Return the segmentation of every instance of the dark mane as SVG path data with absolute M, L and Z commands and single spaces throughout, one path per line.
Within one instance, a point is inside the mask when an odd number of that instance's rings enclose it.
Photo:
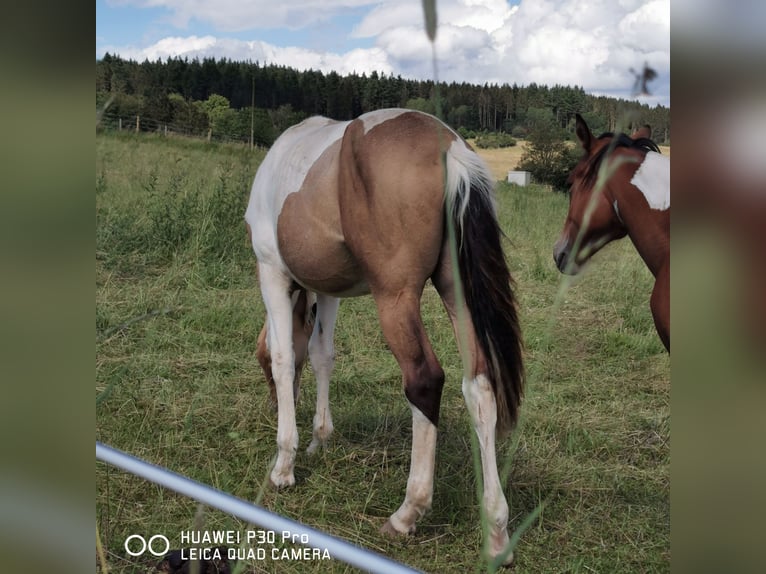
M 618 148 L 624 148 L 635 149 L 644 153 L 651 151 L 661 153 L 659 148 L 655 142 L 647 138 L 637 138 L 635 140 L 623 133 L 615 134 L 611 132 L 605 132 L 596 139 L 600 140 L 608 138 L 612 138 L 610 144 L 603 147 L 588 160 L 583 177 L 586 184 L 590 186 L 595 185 L 599 170 L 604 158 Z

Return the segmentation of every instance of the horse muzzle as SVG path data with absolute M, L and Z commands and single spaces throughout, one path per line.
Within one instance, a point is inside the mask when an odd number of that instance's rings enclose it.
M 560 272 L 569 275 L 575 275 L 579 272 L 581 267 L 576 261 L 567 238 L 562 238 L 554 245 L 553 255 L 554 261 L 557 267 Z

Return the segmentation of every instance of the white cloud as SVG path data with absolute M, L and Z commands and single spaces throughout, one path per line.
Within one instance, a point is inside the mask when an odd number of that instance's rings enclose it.
M 618 30 L 625 44 L 637 49 L 643 49 L 649 51 L 666 49 L 670 32 L 670 6 L 666 0 L 653 0 L 624 16 L 619 23 Z
M 437 3 L 439 26 L 436 43 L 440 80 L 457 82 L 579 85 L 590 91 L 628 96 L 634 80 L 629 68 L 639 69 L 646 61 L 660 76 L 650 87 L 661 91 L 659 101 L 669 105 L 669 0 L 522 0 L 518 6 L 510 6 L 506 0 L 445 0 Z M 373 40 L 374 47 L 342 53 L 319 52 L 299 47 L 277 47 L 257 40 L 249 42 L 213 36 L 170 37 L 143 48 L 114 48 L 108 51 L 141 60 L 176 55 L 192 57 L 213 56 L 283 64 L 302 69 L 335 70 L 340 73 L 377 71 L 422 79 L 432 78 L 431 47 L 424 32 L 422 6 L 415 0 L 305 0 L 290 2 L 221 0 L 211 3 L 198 0 L 125 0 L 169 8 L 179 21 L 198 20 L 223 31 L 275 26 L 300 27 L 315 23 L 317 18 L 330 18 L 350 7 L 372 6 L 358 24 L 347 32 L 349 38 Z M 312 29 L 312 34 L 321 33 L 321 27 Z

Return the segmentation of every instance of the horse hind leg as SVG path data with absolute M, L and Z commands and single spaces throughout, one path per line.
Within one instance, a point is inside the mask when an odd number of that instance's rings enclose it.
M 313 433 L 312 440 L 307 450 L 309 454 L 315 453 L 318 448 L 325 445 L 334 430 L 329 403 L 329 391 L 330 379 L 334 364 L 334 330 L 339 304 L 339 299 L 322 295 L 317 295 L 317 312 L 310 341 L 308 345 L 308 350 L 317 385 L 317 391 L 316 408 L 313 423 Z
M 293 346 L 295 357 L 295 370 L 293 384 L 293 395 L 296 405 L 300 394 L 300 382 L 308 354 L 308 347 L 314 323 L 314 316 L 313 303 L 316 298 L 314 294 L 300 287 L 292 295 L 293 304 L 292 325 Z
M 402 371 L 404 390 L 412 411 L 412 439 L 410 472 L 404 501 L 383 526 L 381 532 L 389 535 L 414 533 L 418 519 L 430 509 L 432 502 L 438 415 L 442 389 L 444 382 L 444 372 L 438 362 L 425 332 L 420 313 L 419 292 L 401 292 L 393 297 L 376 297 L 381 325 L 385 337 Z
M 509 509 L 500 481 L 497 469 L 495 430 L 497 419 L 497 409 L 494 391 L 488 378 L 483 374 L 478 374 L 472 378 L 464 378 L 462 384 L 462 392 L 471 417 L 478 440 L 482 464 L 483 494 L 482 502 L 489 525 L 489 539 L 485 542 L 491 557 L 495 558 L 505 552 L 510 543 L 507 528 Z M 506 564 L 511 564 L 514 555 L 510 553 L 502 560 Z
M 464 374 L 462 385 L 462 391 L 478 440 L 482 466 L 484 516 L 489 526 L 489 539 L 485 541 L 490 557 L 494 558 L 505 553 L 510 543 L 507 528 L 509 509 L 502 487 L 497 468 L 496 445 L 497 404 L 491 383 L 485 374 L 486 370 L 486 362 L 476 337 L 473 324 L 467 312 L 459 315 L 457 311 L 452 268 L 446 257 L 441 263 L 432 279 L 450 318 L 457 341 L 468 367 Z M 513 554 L 509 553 L 502 562 L 507 565 L 513 561 Z M 459 323 L 459 317 L 465 317 L 463 323 Z

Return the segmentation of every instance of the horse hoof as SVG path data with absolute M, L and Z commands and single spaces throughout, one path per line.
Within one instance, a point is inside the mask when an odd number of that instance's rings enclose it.
M 290 474 L 285 476 L 279 475 L 274 475 L 273 472 L 269 479 L 270 484 L 274 489 L 279 490 L 295 485 L 295 480 L 294 475 Z
M 500 565 L 508 567 L 512 565 L 514 558 L 513 551 L 508 552 L 507 556 L 505 555 L 509 542 L 507 535 L 504 535 L 505 540 L 499 543 L 493 544 L 490 553 L 495 564 L 501 557 L 502 559 Z
M 329 433 L 323 437 L 313 438 L 306 451 L 308 455 L 313 455 L 317 453 L 321 450 L 327 448 L 328 442 L 330 437 Z
M 508 556 L 502 561 L 501 566 L 509 567 L 513 565 L 514 556 L 513 552 L 510 552 Z
M 414 524 L 407 532 L 402 532 L 396 529 L 393 525 L 390 519 L 380 528 L 380 533 L 385 536 L 392 538 L 400 537 L 414 534 L 415 530 Z

